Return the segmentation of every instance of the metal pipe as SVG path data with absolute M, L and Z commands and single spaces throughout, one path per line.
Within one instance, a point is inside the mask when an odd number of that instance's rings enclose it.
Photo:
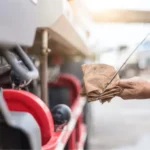
M 48 31 L 46 30 L 44 30 L 42 34 L 42 53 L 40 63 L 40 75 L 41 91 L 41 99 L 48 105 L 46 106 L 50 105 L 48 103 L 48 54 L 50 50 L 48 48 Z

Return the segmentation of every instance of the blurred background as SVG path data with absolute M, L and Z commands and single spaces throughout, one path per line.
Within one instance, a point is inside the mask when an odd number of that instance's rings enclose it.
M 78 6 L 78 10 L 76 10 L 80 19 L 80 12 L 85 10 L 86 14 L 84 17 L 85 23 L 88 30 L 88 40 L 87 42 L 89 47 L 94 54 L 94 63 L 102 63 L 109 64 L 113 66 L 117 69 L 121 66 L 123 62 L 131 52 L 142 40 L 150 31 L 150 17 L 149 19 L 150 11 L 150 1 L 146 0 L 104 0 L 106 1 L 98 0 L 81 0 L 77 2 Z M 131 100 L 125 101 L 120 98 L 116 97 L 110 103 L 106 103 L 102 105 L 100 102 L 95 102 L 88 104 L 89 112 L 88 110 L 89 124 L 89 144 L 90 150 L 150 150 L 150 100 Z M 120 78 L 129 78 L 135 76 L 140 76 L 146 79 L 150 79 L 150 36 L 145 41 L 134 54 L 127 63 L 120 73 Z M 91 61 L 85 61 L 87 63 L 91 63 Z M 83 7 L 87 9 L 82 9 L 81 6 L 85 6 Z

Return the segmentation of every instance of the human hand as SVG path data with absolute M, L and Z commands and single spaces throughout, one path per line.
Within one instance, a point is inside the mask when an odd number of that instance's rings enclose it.
M 123 87 L 123 90 L 120 95 L 121 98 L 126 99 L 145 99 L 150 98 L 150 82 L 149 82 L 146 80 L 142 79 L 138 77 L 133 77 L 135 78 L 125 79 L 120 80 L 119 85 L 122 89 Z

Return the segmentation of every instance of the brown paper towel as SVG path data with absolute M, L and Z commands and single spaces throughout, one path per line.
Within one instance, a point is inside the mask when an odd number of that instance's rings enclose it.
M 89 102 L 97 100 L 100 100 L 103 104 L 105 101 L 109 101 L 114 97 L 118 95 L 122 92 L 122 90 L 118 85 L 120 79 L 118 74 L 113 81 L 108 85 L 106 89 L 104 89 L 106 85 L 112 78 L 115 74 L 116 73 L 115 68 L 109 65 L 103 64 L 85 64 L 83 65 L 82 66 L 83 75 L 84 87 L 82 93 L 82 95 L 86 95 L 88 99 Z

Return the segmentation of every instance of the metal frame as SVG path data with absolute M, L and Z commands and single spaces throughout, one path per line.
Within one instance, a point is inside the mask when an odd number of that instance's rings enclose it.
M 50 139 L 47 143 L 47 144 L 42 146 L 42 150 L 54 150 L 60 149 L 58 150 L 63 150 L 67 143 L 68 143 L 68 149 L 72 149 L 75 150 L 79 149 L 83 149 L 86 137 L 86 128 L 82 120 L 82 114 L 84 106 L 86 102 L 86 99 L 79 96 L 80 91 L 81 87 L 80 86 L 80 82 L 76 78 L 71 75 L 67 75 L 63 76 L 63 75 L 58 78 L 56 84 L 54 81 L 53 85 L 55 85 L 59 86 L 63 85 L 67 86 L 70 90 L 70 95 L 71 93 L 72 97 L 70 100 L 70 106 L 72 111 L 72 115 L 71 119 L 61 132 L 54 132 L 52 129 L 52 135 Z M 48 47 L 49 35 L 47 30 L 43 30 L 42 33 L 42 53 L 40 61 L 40 73 L 41 93 L 41 98 L 45 103 L 48 107 L 49 106 L 48 97 L 48 76 L 47 72 L 48 66 L 48 54 L 50 51 Z M 50 87 L 53 84 L 49 84 Z
M 67 74 L 64 74 L 60 75 L 56 82 L 53 82 L 49 84 L 49 86 L 56 87 L 67 87 L 70 91 L 70 102 L 69 104 L 71 108 L 72 112 L 72 117 L 71 119 L 65 128 L 63 129 L 62 134 L 65 132 L 62 140 L 63 140 L 63 143 L 60 144 L 63 145 L 63 149 L 67 142 L 68 140 L 68 149 L 71 150 L 83 149 L 84 147 L 85 142 L 86 138 L 86 128 L 84 123 L 83 122 L 83 117 L 82 119 L 83 114 L 83 110 L 86 103 L 86 99 L 81 97 L 80 96 L 79 94 L 81 89 L 79 80 L 75 77 L 73 75 Z M 65 139 L 64 141 L 63 139 Z
M 47 104 L 48 107 L 48 84 L 47 86 L 48 80 L 48 70 L 47 72 L 48 64 L 47 66 L 48 62 L 48 54 L 50 51 L 49 47 L 48 49 L 48 45 L 49 35 L 48 30 L 43 30 L 42 35 L 42 46 L 40 64 L 40 73 L 41 89 L 41 96 L 42 100 Z

